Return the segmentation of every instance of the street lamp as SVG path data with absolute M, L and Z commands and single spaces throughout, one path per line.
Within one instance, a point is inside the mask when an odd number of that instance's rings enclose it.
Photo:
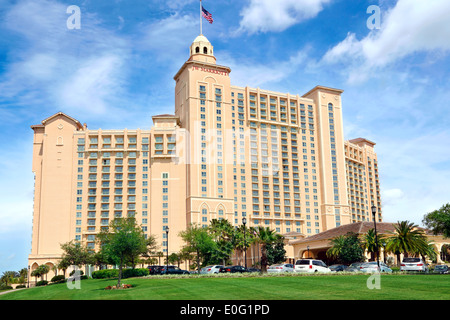
M 379 256 L 378 239 L 376 225 L 376 218 L 377 208 L 375 205 L 371 205 L 373 206 L 371 207 L 374 224 L 375 240 L 376 252 L 376 256 L 377 260 L 378 270 L 381 271 L 380 269 Z
M 166 274 L 168 274 L 168 249 L 169 237 L 168 239 L 169 227 L 167 226 L 165 227 L 166 237 Z
M 243 219 L 242 217 L 242 222 L 244 226 L 244 253 L 245 265 L 246 270 L 247 268 L 247 263 L 246 250 L 247 252 L 246 243 L 246 221 L 247 223 L 245 216 Z

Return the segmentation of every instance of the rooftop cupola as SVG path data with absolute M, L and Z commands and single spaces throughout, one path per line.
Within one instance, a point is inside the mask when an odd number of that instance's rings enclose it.
M 214 55 L 213 47 L 209 41 L 205 36 L 201 35 L 200 35 L 195 38 L 190 48 L 190 60 L 209 63 L 212 64 L 216 64 L 216 59 Z

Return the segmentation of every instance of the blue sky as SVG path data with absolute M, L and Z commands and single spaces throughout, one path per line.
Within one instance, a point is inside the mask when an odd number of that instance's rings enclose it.
M 204 7 L 212 13 L 215 21 L 212 25 L 203 20 L 203 34 L 213 43 L 218 63 L 231 67 L 231 84 L 302 95 L 318 84 L 343 89 L 344 132 L 347 139 L 362 137 L 375 141 L 380 167 L 384 221 L 410 220 L 420 225 L 424 214 L 450 201 L 450 118 L 448 109 L 450 98 L 450 2 L 446 0 L 370 0 L 364 1 L 330 0 L 237 0 L 220 1 L 203 0 Z M 0 141 L 2 153 L 0 165 L 0 272 L 25 268 L 30 251 L 33 197 L 32 150 L 32 125 L 61 110 L 93 129 L 151 128 L 153 114 L 174 113 L 174 76 L 189 54 L 189 46 L 199 32 L 199 0 L 158 1 L 154 0 L 112 1 L 94 0 L 0 0 Z M 81 29 L 69 30 L 65 23 L 70 16 L 66 11 L 71 4 L 81 8 Z M 371 30 L 366 23 L 371 14 L 366 11 L 371 4 L 380 7 L 380 28 Z

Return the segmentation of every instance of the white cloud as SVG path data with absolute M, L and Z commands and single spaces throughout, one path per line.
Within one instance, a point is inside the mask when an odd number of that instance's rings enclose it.
M 345 39 L 327 52 L 322 61 L 328 64 L 346 62 L 351 66 L 347 70 L 350 82 L 363 81 L 368 78 L 371 72 L 390 65 L 405 57 L 418 52 L 431 52 L 437 50 L 446 51 L 450 50 L 450 24 L 448 20 L 450 13 L 450 2 L 443 0 L 424 1 L 420 0 L 399 0 L 394 7 L 382 14 L 380 30 L 374 29 L 363 39 L 357 40 L 354 33 L 349 33 Z
M 242 18 L 238 32 L 245 32 L 252 33 L 273 31 L 277 32 L 282 31 L 302 21 L 313 18 L 322 10 L 324 5 L 330 2 L 332 0 L 279 0 L 275 1 L 271 0 L 251 0 L 248 6 L 244 8 L 240 14 Z
M 119 71 L 123 66 L 123 61 L 118 56 L 107 54 L 102 56 L 97 56 L 83 63 L 80 67 L 67 77 L 61 86 L 56 88 L 55 94 L 55 98 L 65 110 L 88 111 L 95 114 L 105 114 L 111 106 L 109 104 L 111 94 L 116 93 L 121 91 L 121 76 Z
M 306 65 L 308 62 L 307 48 L 297 52 L 285 60 L 279 61 L 275 61 L 265 64 L 242 59 L 236 60 L 229 54 L 225 52 L 220 52 L 220 64 L 222 64 L 230 67 L 231 69 L 232 84 L 238 86 L 245 86 L 256 87 L 265 86 L 269 84 L 274 84 L 278 83 L 282 80 L 289 78 L 289 76 L 298 71 L 298 67 L 302 65 Z
M 116 35 L 111 30 L 101 27 L 101 23 L 94 15 L 82 11 L 82 25 L 80 30 L 68 30 L 66 22 L 69 16 L 66 12 L 68 6 L 52 0 L 23 0 L 11 6 L 6 13 L 2 26 L 21 41 L 19 46 L 9 52 L 12 58 L 10 64 L 6 66 L 5 71 L 0 77 L 0 101 L 10 101 L 15 99 L 16 105 L 31 108 L 39 104 L 47 105 L 49 112 L 62 111 L 70 113 L 76 111 L 85 115 L 92 114 L 111 115 L 114 103 L 121 93 L 120 87 L 127 75 L 126 65 L 130 55 L 127 40 Z
M 450 149 L 442 147 L 442 141 L 450 141 L 450 131 L 439 131 L 425 133 L 416 137 L 412 136 L 406 141 L 404 137 L 388 136 L 377 141 L 377 151 L 380 170 L 382 201 L 385 221 L 409 220 L 420 224 L 424 215 L 428 212 L 437 209 L 443 204 L 449 202 L 448 193 L 450 186 L 450 170 L 448 166 L 450 155 Z
M 176 13 L 165 18 L 143 26 L 141 27 L 142 33 L 134 44 L 138 49 L 152 51 L 159 59 L 172 60 L 176 56 L 178 59 L 180 54 L 185 53 L 185 59 L 189 58 L 189 46 L 198 34 L 198 30 L 199 23 L 198 18 L 190 15 L 181 15 Z M 181 60 L 177 59 L 178 63 Z
M 403 198 L 405 194 L 404 193 L 401 189 L 397 188 L 392 189 L 382 190 L 381 195 L 382 193 L 383 204 L 384 206 L 389 205 L 390 205 Z

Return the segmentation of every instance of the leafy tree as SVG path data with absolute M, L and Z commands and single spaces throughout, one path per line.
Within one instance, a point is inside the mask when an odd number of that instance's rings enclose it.
M 272 245 L 268 245 L 267 248 L 267 255 L 268 265 L 276 264 L 284 262 L 287 258 L 286 253 L 286 251 L 284 247 L 284 239 L 281 235 L 277 234 L 277 238 Z
M 444 205 L 439 209 L 426 214 L 423 219 L 423 224 L 428 228 L 432 230 L 435 235 L 439 234 L 443 234 L 444 237 L 449 238 L 450 236 L 450 203 Z
M 147 252 L 142 255 L 142 256 L 147 262 L 154 261 L 151 257 L 154 256 L 159 248 L 159 245 L 154 235 L 149 235 L 147 239 Z
M 208 232 L 208 230 L 195 224 L 191 224 L 186 230 L 180 232 L 179 235 L 185 243 L 183 250 L 185 252 L 196 253 L 196 266 L 199 273 L 201 264 L 209 261 L 212 254 L 217 248 L 217 246 L 212 237 Z
M 339 236 L 331 240 L 331 247 L 327 251 L 327 256 L 335 259 L 339 262 L 345 264 L 349 264 L 355 262 L 364 261 L 364 252 L 363 245 L 357 234 L 352 232 L 350 232 L 345 235 Z
M 80 269 L 83 265 L 94 264 L 95 260 L 94 252 L 86 247 L 81 245 L 81 243 L 77 242 L 70 241 L 61 245 L 61 249 L 63 250 L 62 258 L 58 263 L 58 269 L 62 269 L 65 276 L 65 271 L 71 266 L 76 266 Z
M 399 221 L 395 226 L 395 234 L 394 234 L 387 238 L 386 251 L 393 253 L 397 256 L 397 265 L 400 266 L 400 254 L 404 254 L 407 258 L 410 254 L 414 255 L 421 254 L 426 254 L 429 245 L 423 230 L 419 229 L 417 225 L 408 221 Z
M 344 264 L 349 264 L 353 262 L 365 261 L 364 253 L 364 249 L 361 241 L 356 233 L 350 232 L 346 234 L 344 245 L 341 251 L 340 257 L 339 257 Z
M 147 252 L 147 243 L 143 231 L 136 223 L 135 218 L 115 218 L 110 224 L 109 228 L 100 232 L 98 236 L 102 251 L 109 263 L 119 265 L 119 273 L 117 286 L 119 289 L 122 276 L 122 272 L 124 265 L 128 262 L 132 262 L 139 256 Z
M 173 264 L 177 264 L 178 267 L 180 267 L 180 264 L 182 260 L 182 257 L 180 253 L 175 253 L 175 252 L 169 255 L 169 263 L 175 265 Z

